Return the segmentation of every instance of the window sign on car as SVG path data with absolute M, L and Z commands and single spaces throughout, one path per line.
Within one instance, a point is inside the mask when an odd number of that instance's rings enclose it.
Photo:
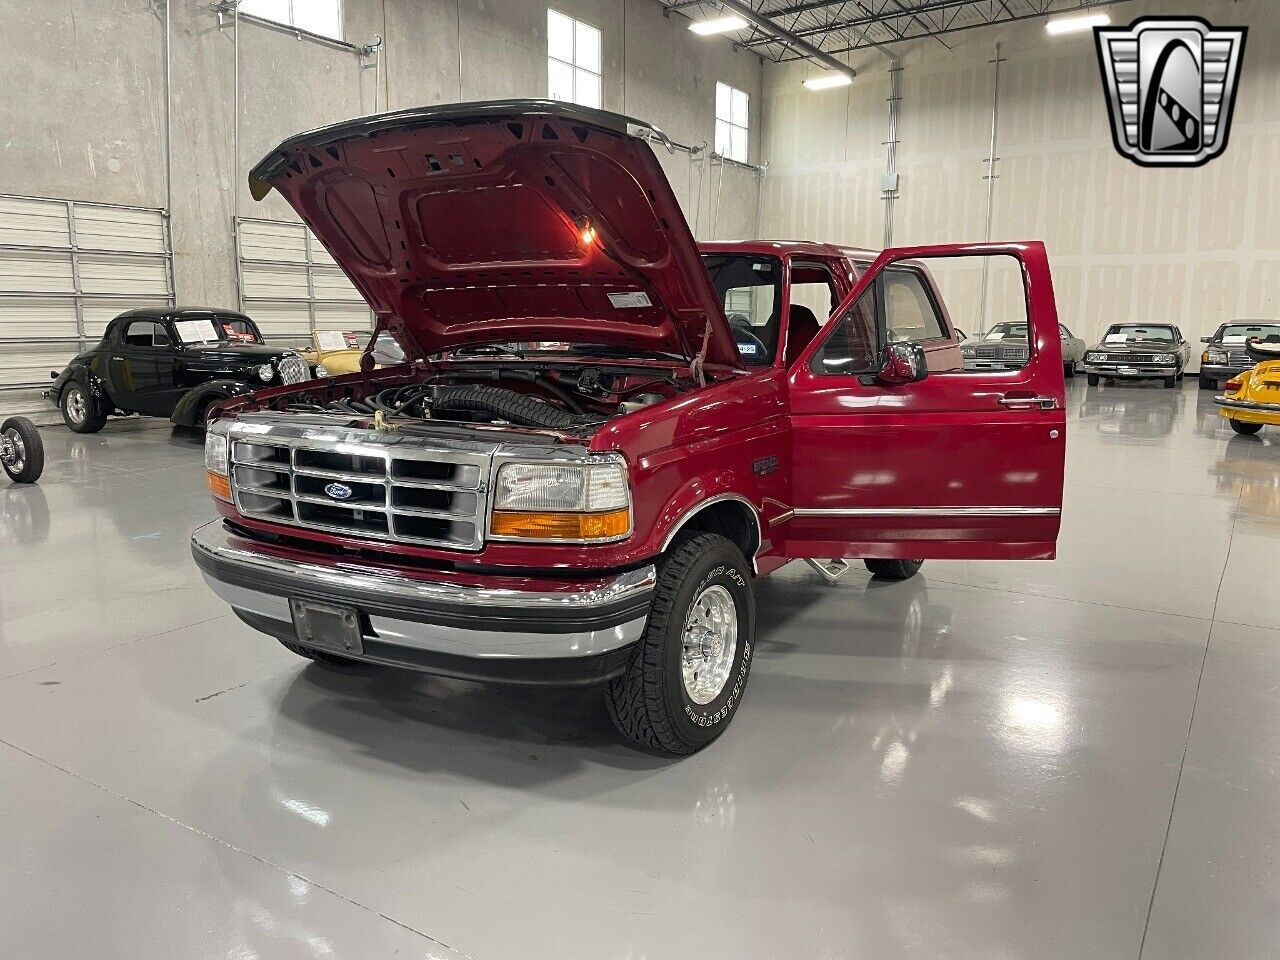
M 216 330 L 212 321 L 208 319 L 198 319 L 196 320 L 184 320 L 175 322 L 175 328 L 181 341 L 189 344 L 215 341 L 219 339 Z
M 325 351 L 335 351 L 347 349 L 347 341 L 344 335 L 341 331 L 316 331 L 317 343 L 320 350 Z

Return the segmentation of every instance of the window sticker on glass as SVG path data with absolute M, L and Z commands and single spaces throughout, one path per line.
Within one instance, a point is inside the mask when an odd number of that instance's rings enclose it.
M 211 342 L 219 340 L 213 321 L 209 319 L 177 321 L 175 326 L 179 339 L 184 343 L 200 343 Z
M 612 305 L 618 309 L 643 308 L 652 306 L 650 298 L 642 291 L 609 293 L 608 297 Z
M 319 349 L 323 351 L 335 351 L 347 349 L 347 343 L 346 339 L 341 331 L 317 331 L 316 336 Z

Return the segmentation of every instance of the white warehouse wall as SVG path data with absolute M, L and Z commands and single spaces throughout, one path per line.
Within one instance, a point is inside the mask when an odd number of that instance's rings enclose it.
M 164 0 L 0 0 L 0 114 L 5 121 L 0 141 L 0 193 L 161 207 L 164 203 Z M 209 0 L 172 0 L 174 243 L 176 292 L 180 303 L 234 304 L 236 296 L 231 226 L 237 190 L 241 216 L 297 220 L 278 196 L 256 204 L 248 196 L 244 173 L 271 147 L 294 132 L 374 111 L 374 69 L 362 70 L 355 54 L 248 21 L 240 25 L 240 153 L 232 163 L 234 48 L 232 29 L 220 26 Z M 546 96 L 546 3 L 541 0 L 344 0 L 346 40 L 359 45 L 386 37 L 379 107 L 384 110 L 468 99 Z M 720 79 L 748 92 L 752 101 L 753 159 L 758 157 L 762 64 L 753 54 L 692 36 L 683 17 L 665 17 L 655 0 L 555 0 L 554 8 L 600 27 L 603 34 L 604 107 L 649 121 L 686 144 L 713 140 L 715 82 Z M 757 189 L 754 173 L 727 167 L 717 212 L 713 187 L 697 188 L 702 166 L 677 153 L 663 158 L 677 193 L 701 236 L 747 235 L 756 227 Z
M 1043 239 L 1048 244 L 1061 318 L 1079 335 L 1092 340 L 1107 324 L 1122 320 L 1177 322 L 1193 341 L 1228 318 L 1280 316 L 1280 219 L 1272 212 L 1280 191 L 1280 23 L 1270 0 L 1217 0 L 1189 5 L 1146 0 L 1107 7 L 1114 23 L 1125 24 L 1143 14 L 1196 14 L 1216 25 L 1250 27 L 1227 153 L 1198 169 L 1145 169 L 1118 155 L 1113 146 L 1092 33 L 1049 37 L 1041 20 L 978 29 L 942 37 L 897 46 L 902 61 L 898 161 L 901 178 L 893 225 L 894 244 L 983 240 L 988 189 L 985 180 L 991 129 L 994 43 L 1003 43 L 992 239 Z M 849 61 L 860 73 L 851 87 L 812 94 L 799 84 L 814 69 L 800 63 L 766 67 L 763 153 L 770 161 L 761 216 L 763 236 L 813 238 L 881 247 L 886 223 L 881 187 L 887 133 L 888 59 L 878 51 L 858 51 Z

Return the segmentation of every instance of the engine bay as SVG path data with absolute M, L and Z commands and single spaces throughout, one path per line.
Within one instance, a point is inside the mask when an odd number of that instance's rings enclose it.
M 306 389 L 293 388 L 283 395 L 259 399 L 260 407 L 283 412 L 341 417 L 351 420 L 370 420 L 396 428 L 427 422 L 540 430 L 586 437 L 613 418 L 680 395 L 696 387 L 696 382 L 665 366 L 585 365 L 578 363 L 523 363 L 519 365 L 475 361 L 449 363 L 418 370 L 419 375 L 388 376 L 380 371 L 348 382 L 312 381 Z

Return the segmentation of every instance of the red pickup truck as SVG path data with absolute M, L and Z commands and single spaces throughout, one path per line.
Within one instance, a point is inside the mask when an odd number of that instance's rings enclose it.
M 346 122 L 286 140 L 251 172 L 253 195 L 280 190 L 346 271 L 406 354 L 406 363 L 339 377 L 270 389 L 223 404 L 207 431 L 206 468 L 220 519 L 194 531 L 193 554 L 208 583 L 246 623 L 321 664 L 361 660 L 465 678 L 523 683 L 601 683 L 618 730 L 647 748 L 680 754 L 699 750 L 722 732 L 741 703 L 755 646 L 754 580 L 798 558 L 834 578 L 855 558 L 880 577 L 909 578 L 926 558 L 1052 559 L 1059 527 L 1065 442 L 1063 366 L 1049 268 L 1040 243 L 953 245 L 867 252 L 808 243 L 710 243 L 699 250 L 650 145 L 662 134 L 631 119 L 562 103 L 518 101 L 433 107 Z M 1033 332 L 1030 362 L 1021 370 L 966 373 L 928 266 L 929 258 L 1015 257 Z

